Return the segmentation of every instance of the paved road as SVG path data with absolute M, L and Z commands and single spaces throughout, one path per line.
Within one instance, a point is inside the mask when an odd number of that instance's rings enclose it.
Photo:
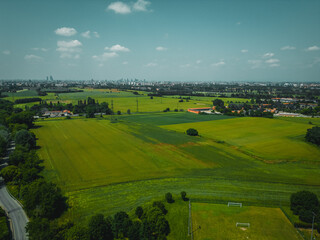
M 11 223 L 11 227 L 13 228 L 13 239 L 18 240 L 23 240 L 28 239 L 27 236 L 25 228 L 28 221 L 28 219 L 23 209 L 19 203 L 13 198 L 9 194 L 5 185 L 1 184 L 2 180 L 1 176 L 0 179 L 0 206 L 8 213 L 9 219 Z M 11 152 L 14 148 L 14 145 L 10 148 Z

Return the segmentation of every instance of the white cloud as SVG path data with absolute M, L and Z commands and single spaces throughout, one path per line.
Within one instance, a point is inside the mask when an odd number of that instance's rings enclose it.
M 118 54 L 114 52 L 105 52 L 107 53 L 103 53 L 103 54 L 98 56 L 96 55 L 92 56 L 92 58 L 98 61 L 106 61 L 110 59 L 118 56 Z
M 162 46 L 159 46 L 155 48 L 157 49 L 155 50 L 160 51 L 165 51 L 168 49 Z
M 134 2 L 133 9 L 136 11 L 148 11 L 147 7 L 151 4 L 149 1 L 142 0 L 138 0 L 135 4 Z
M 93 32 L 94 36 L 97 38 L 101 37 L 100 36 L 98 32 Z
M 114 2 L 109 5 L 107 9 L 108 10 L 112 10 L 116 13 L 121 14 L 126 14 L 131 13 L 131 9 L 130 6 L 120 1 L 116 2 Z
M 147 67 L 154 67 L 158 66 L 158 64 L 153 62 L 151 62 L 145 65 Z
M 116 44 L 109 48 L 110 47 L 105 47 L 105 50 L 109 50 L 113 52 L 128 52 L 131 50 L 127 48 L 118 44 Z
M 316 46 L 312 46 L 306 49 L 306 51 L 316 51 L 320 50 L 320 47 L 319 47 L 315 45 Z
M 91 38 L 90 32 L 88 29 L 88 31 L 81 33 L 82 37 L 87 38 L 89 38 L 87 39 Z
M 249 51 L 247 49 L 243 49 L 242 48 L 241 53 L 247 53 Z
M 11 53 L 9 50 L 5 50 L 4 49 L 3 54 L 8 55 L 12 54 Z
M 126 61 L 122 62 L 123 65 L 127 65 L 128 63 L 129 62 Z
M 32 48 L 32 50 L 37 51 L 41 51 L 46 52 L 50 49 L 42 48 Z
M 82 46 L 82 43 L 80 41 L 76 40 L 72 40 L 70 41 L 58 41 L 57 44 L 58 48 L 56 50 L 60 52 L 79 52 L 82 50 L 78 47 Z
M 274 56 L 274 53 L 265 53 L 263 56 L 263 58 L 269 58 Z
M 198 64 L 202 63 L 202 60 L 197 60 L 196 63 Z
M 70 58 L 79 59 L 80 57 L 81 56 L 77 53 L 81 52 L 81 48 L 82 44 L 80 41 L 76 40 L 72 40 L 68 41 L 58 41 L 57 43 L 58 49 L 57 47 L 56 51 L 60 52 L 60 58 Z
M 24 59 L 27 60 L 42 60 L 43 58 L 39 56 L 31 54 L 29 55 L 25 55 Z
M 237 22 L 236 25 L 241 25 L 241 22 Z
M 271 64 L 277 63 L 281 60 L 277 59 L 271 59 L 273 58 L 267 60 L 264 62 Z
M 226 63 L 222 60 L 218 61 L 220 62 L 214 63 L 213 62 L 212 66 L 216 67 L 225 65 Z
M 281 50 L 294 50 L 297 48 L 292 46 L 287 45 L 287 46 L 282 47 Z
M 270 67 L 279 67 L 281 65 L 279 64 L 271 64 Z
M 62 27 L 63 28 L 59 28 L 55 30 L 55 33 L 58 35 L 65 36 L 69 36 L 67 37 L 75 35 L 77 32 L 74 28 Z

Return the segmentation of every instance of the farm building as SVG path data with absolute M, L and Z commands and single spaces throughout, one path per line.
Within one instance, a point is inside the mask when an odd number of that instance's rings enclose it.
M 68 110 L 65 110 L 61 111 L 46 111 L 43 115 L 43 117 L 60 117 L 67 116 L 71 116 L 74 114 L 70 111 Z
M 202 112 L 208 113 L 211 114 L 212 112 L 210 111 L 215 110 L 215 107 L 207 107 L 205 108 L 189 108 L 188 111 L 189 112 L 198 114 Z

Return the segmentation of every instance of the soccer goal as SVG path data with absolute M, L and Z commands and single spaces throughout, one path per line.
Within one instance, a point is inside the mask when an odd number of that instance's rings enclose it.
M 236 225 L 236 227 L 245 227 L 249 228 L 250 227 L 250 223 L 243 223 L 237 222 Z
M 230 202 L 228 202 L 228 207 L 236 206 L 237 207 L 242 207 L 242 203 Z

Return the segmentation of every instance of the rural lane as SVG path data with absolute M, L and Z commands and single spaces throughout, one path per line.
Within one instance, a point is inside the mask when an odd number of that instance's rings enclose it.
M 5 210 L 8 215 L 12 232 L 14 240 L 23 240 L 28 239 L 25 227 L 26 227 L 28 221 L 29 221 L 22 207 L 19 202 L 10 195 L 6 187 L 2 182 L 3 182 L 1 176 L 0 179 L 0 206 Z M 12 143 L 10 148 L 8 150 L 9 153 L 14 150 L 14 143 Z M 3 159 L 5 161 L 9 158 L 7 157 Z M 3 164 L 1 165 L 5 165 L 7 164 Z

